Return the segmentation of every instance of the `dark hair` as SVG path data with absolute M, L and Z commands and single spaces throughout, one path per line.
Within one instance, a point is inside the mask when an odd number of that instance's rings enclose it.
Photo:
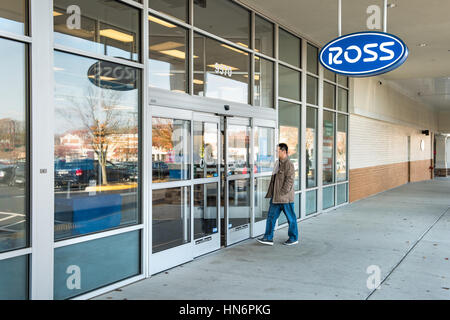
M 288 148 L 287 144 L 283 143 L 280 143 L 278 146 L 280 149 L 281 150 L 285 151 L 286 153 L 288 152 Z

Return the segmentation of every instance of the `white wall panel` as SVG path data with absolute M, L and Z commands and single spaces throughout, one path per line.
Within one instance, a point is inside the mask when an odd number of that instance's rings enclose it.
M 431 136 L 426 136 L 421 133 L 421 130 L 405 126 L 393 124 L 356 115 L 351 115 L 349 124 L 350 128 L 349 146 L 350 150 L 350 169 L 362 168 L 390 164 L 399 163 L 408 161 L 408 136 L 411 136 L 411 161 L 426 160 L 431 158 Z M 424 142 L 424 151 L 421 150 L 420 146 L 422 139 Z

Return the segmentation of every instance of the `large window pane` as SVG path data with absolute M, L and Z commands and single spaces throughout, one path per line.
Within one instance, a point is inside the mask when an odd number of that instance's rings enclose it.
M 306 182 L 307 188 L 312 188 L 317 186 L 317 134 L 318 112 L 316 108 L 307 107 L 306 132 Z
M 3 31 L 20 34 L 27 34 L 28 25 L 27 20 L 28 17 L 27 0 L 2 0 L 0 3 L 0 30 Z
M 348 116 L 339 114 L 337 116 L 337 137 L 336 146 L 337 150 L 336 155 L 336 178 L 337 182 L 343 181 L 347 181 L 347 143 L 348 121 Z
M 255 56 L 255 76 L 254 83 L 255 87 L 254 94 L 254 105 L 259 106 L 273 108 L 274 106 L 274 63 L 268 60 L 263 59 Z
M 152 122 L 152 161 L 153 183 L 184 180 L 190 179 L 190 166 L 191 126 L 190 121 L 174 119 L 153 117 Z
M 315 47 L 308 43 L 307 62 L 307 71 L 313 73 L 317 75 L 318 73 L 318 48 Z
M 150 87 L 155 87 L 180 92 L 188 92 L 188 82 L 187 78 L 188 62 L 188 47 L 187 43 L 188 35 L 188 31 L 184 29 L 151 16 L 149 16 L 149 47 L 149 83 Z
M 264 54 L 269 56 L 273 56 L 274 38 L 274 24 L 257 15 L 255 17 L 255 51 L 260 52 Z
M 338 109 L 339 111 L 348 112 L 348 90 L 340 88 L 338 88 Z
M 239 180 L 233 180 L 229 181 L 228 186 L 229 186 L 228 193 L 228 208 L 229 224 L 228 228 L 231 229 L 239 226 L 248 224 L 250 223 L 251 195 L 251 188 L 249 179 L 243 179 Z
M 323 184 L 330 184 L 334 182 L 334 151 L 335 127 L 334 123 L 335 119 L 335 115 L 333 112 L 325 111 L 323 113 Z
M 280 28 L 279 31 L 279 59 L 284 62 L 288 63 L 296 67 L 300 68 L 301 56 L 301 40 L 297 37 L 286 31 Z
M 323 208 L 324 210 L 332 207 L 335 206 L 335 188 L 334 186 L 330 186 L 332 187 L 323 188 Z
M 317 190 L 313 190 L 306 192 L 306 216 L 313 214 L 317 212 Z
M 194 94 L 196 95 L 244 103 L 249 103 L 249 69 L 250 59 L 248 53 L 217 41 L 195 33 L 194 44 Z
M 194 25 L 199 28 L 245 47 L 249 47 L 250 43 L 250 12 L 231 1 L 218 0 L 212 1 L 200 0 L 202 1 L 194 1 Z
M 149 6 L 150 8 L 166 14 L 172 17 L 176 18 L 185 22 L 187 22 L 188 18 L 188 8 L 189 0 L 149 0 Z
M 218 232 L 218 223 L 217 219 L 218 215 L 218 200 L 217 196 L 218 192 L 218 183 L 212 183 L 210 184 L 202 184 L 194 186 L 194 240 L 202 238 Z
M 301 116 L 300 110 L 301 110 L 300 106 L 295 104 L 281 101 L 279 103 L 279 142 L 288 144 L 289 151 L 289 155 L 290 159 L 294 165 L 296 171 L 295 176 L 295 180 L 294 185 L 295 191 L 300 189 L 299 173 L 300 167 L 300 132 L 301 124 L 300 120 Z
M 279 65 L 279 96 L 282 97 L 291 99 L 299 101 L 301 100 L 301 73 L 292 69 Z
M 227 130 L 228 136 L 228 147 L 227 151 L 228 161 L 228 175 L 245 174 L 250 174 L 250 127 L 246 126 L 234 125 L 230 125 Z
M 54 19 L 55 43 L 61 45 L 99 54 L 136 61 L 140 60 L 140 43 L 141 39 L 140 24 L 140 10 L 131 6 L 116 1 L 102 0 L 54 0 Z
M 28 232 L 29 214 L 27 206 L 28 200 L 28 180 L 27 133 L 28 129 L 27 120 L 27 83 L 28 73 L 27 59 L 28 51 L 26 45 L 13 41 L 0 39 L 0 67 L 4 76 L 0 77 L 0 95 L 1 99 L 0 106 L 0 173 L 0 252 L 26 247 L 29 239 Z
M 309 104 L 318 105 L 318 79 L 312 76 L 308 75 L 307 78 L 307 103 Z
M 136 231 L 63 247 L 55 249 L 54 256 L 54 298 L 57 300 L 67 299 L 84 294 L 99 288 L 140 274 L 141 231 Z
M 267 193 L 271 179 L 271 175 L 266 177 L 260 177 L 255 179 L 255 202 L 254 206 L 255 214 L 255 223 L 267 219 L 269 209 L 270 205 L 270 199 L 266 199 L 265 196 Z
M 0 300 L 28 300 L 29 266 L 28 268 L 29 262 L 28 256 L 22 256 L 18 257 L 4 260 L 0 260 Z
M 336 74 L 333 72 L 325 68 L 324 69 L 324 78 L 330 81 L 335 82 L 336 82 Z
M 209 178 L 218 176 L 218 123 L 196 122 L 194 124 L 194 179 L 203 178 Z
M 54 186 L 55 196 L 55 238 L 59 239 L 77 236 L 127 225 L 139 223 L 139 190 L 138 186 L 139 166 L 139 138 L 140 70 L 108 62 L 101 61 L 60 52 L 55 52 L 55 109 L 54 120 L 55 134 L 54 138 L 55 148 L 54 154 L 55 164 Z M 112 78 L 111 73 L 117 76 Z
M 272 172 L 275 160 L 275 129 L 271 128 L 260 127 L 256 127 L 254 134 L 254 159 L 256 168 L 254 170 L 255 173 L 266 172 Z
M 190 200 L 190 187 L 181 187 L 168 189 L 154 190 L 152 200 L 153 205 L 152 214 L 152 236 L 153 240 L 152 245 L 153 249 L 153 253 L 159 252 L 185 244 L 191 241 Z
M 323 104 L 324 108 L 333 109 L 337 108 L 336 107 L 336 86 L 328 83 L 329 82 L 324 82 Z

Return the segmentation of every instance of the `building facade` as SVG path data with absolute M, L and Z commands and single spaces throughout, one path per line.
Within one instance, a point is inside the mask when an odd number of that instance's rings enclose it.
M 319 45 L 269 16 L 240 3 L 226 0 L 186 0 L 174 1 L 152 0 L 3 0 L 0 6 L 0 65 L 5 76 L 1 78 L 0 161 L 1 202 L 0 207 L 0 299 L 85 299 L 156 274 L 205 254 L 264 233 L 269 203 L 264 197 L 270 181 L 278 143 L 287 143 L 296 169 L 295 204 L 298 221 L 402 184 L 432 178 L 433 154 L 433 135 L 424 136 L 420 128 L 437 129 L 437 118 L 430 110 L 430 118 L 414 124 L 406 120 L 415 102 L 390 87 L 378 85 L 376 79 L 357 80 L 334 74 L 318 63 Z M 404 108 L 401 118 L 388 112 L 393 104 Z M 286 226 L 287 220 L 281 216 L 277 228 Z

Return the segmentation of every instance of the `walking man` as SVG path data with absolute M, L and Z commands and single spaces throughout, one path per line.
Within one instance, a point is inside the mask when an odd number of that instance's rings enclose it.
M 283 211 L 287 218 L 289 225 L 288 233 L 289 239 L 283 243 L 286 245 L 294 245 L 298 243 L 298 234 L 297 221 L 294 204 L 294 191 L 295 169 L 293 164 L 288 157 L 288 147 L 285 143 L 278 144 L 278 151 L 279 159 L 275 164 L 274 170 L 272 176 L 266 198 L 270 198 L 270 206 L 266 223 L 266 228 L 265 235 L 261 238 L 257 239 L 258 242 L 268 245 L 273 245 L 273 235 L 276 222 L 280 215 L 281 211 Z

